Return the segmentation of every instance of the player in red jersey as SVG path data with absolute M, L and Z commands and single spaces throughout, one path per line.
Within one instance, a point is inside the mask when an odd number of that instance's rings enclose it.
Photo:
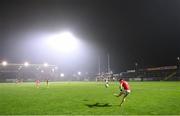
M 130 87 L 127 81 L 126 81 L 122 79 L 119 80 L 120 86 L 119 85 L 120 91 L 121 92 L 117 95 L 115 96 L 118 97 L 122 95 L 124 95 L 120 104 L 120 107 L 122 105 L 125 100 L 125 99 L 130 92 L 131 92 Z

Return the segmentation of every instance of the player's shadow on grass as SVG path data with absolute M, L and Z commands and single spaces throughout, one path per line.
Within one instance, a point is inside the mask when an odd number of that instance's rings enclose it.
M 108 104 L 110 103 L 97 103 L 93 104 L 84 104 L 90 108 L 99 107 L 111 107 L 113 106 Z

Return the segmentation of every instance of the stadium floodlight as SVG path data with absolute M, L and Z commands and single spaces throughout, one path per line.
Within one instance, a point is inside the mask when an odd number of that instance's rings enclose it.
M 59 34 L 57 34 L 52 36 L 47 39 L 47 43 L 49 47 L 57 51 L 63 52 L 64 53 L 68 53 L 73 51 L 77 49 L 79 45 L 77 44 L 79 43 L 78 40 L 72 33 L 68 32 L 63 32 Z
M 44 63 L 44 67 L 48 67 L 48 63 Z
M 78 75 L 81 75 L 81 72 L 78 72 Z
M 29 64 L 30 63 L 26 62 L 24 64 L 25 67 L 29 66 Z
M 3 66 L 6 66 L 7 64 L 6 60 L 5 62 L 4 60 L 2 63 Z
M 60 76 L 63 77 L 64 77 L 64 73 L 61 73 Z

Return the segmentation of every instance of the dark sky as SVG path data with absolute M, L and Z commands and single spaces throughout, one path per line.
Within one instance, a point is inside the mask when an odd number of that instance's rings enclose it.
M 70 30 L 78 37 L 90 45 L 91 52 L 88 52 L 89 58 L 86 63 L 79 63 L 76 68 L 85 68 L 89 71 L 93 71 L 97 70 L 97 63 L 98 53 L 101 57 L 102 69 L 106 69 L 107 61 L 106 53 L 110 53 L 111 63 L 111 67 L 114 72 L 120 72 L 125 70 L 134 68 L 134 63 L 138 62 L 140 67 L 146 67 L 170 65 L 176 65 L 176 57 L 180 55 L 180 38 L 180 1 L 178 0 L 0 0 L 0 59 L 6 59 L 10 62 L 21 62 L 26 59 L 36 63 L 42 62 L 42 60 L 52 60 L 51 57 L 46 54 L 41 54 L 42 49 L 40 50 L 33 49 L 33 43 L 31 44 L 31 48 L 29 51 L 30 45 L 24 46 L 22 44 L 39 38 L 34 35 L 56 32 L 63 30 Z M 56 54 L 56 58 L 58 59 Z

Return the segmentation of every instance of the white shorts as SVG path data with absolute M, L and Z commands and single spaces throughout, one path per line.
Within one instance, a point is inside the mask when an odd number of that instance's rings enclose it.
M 127 91 L 128 93 L 132 92 L 129 90 L 124 90 Z
M 128 90 L 124 90 L 121 92 L 123 92 L 125 96 L 126 96 L 132 91 Z

